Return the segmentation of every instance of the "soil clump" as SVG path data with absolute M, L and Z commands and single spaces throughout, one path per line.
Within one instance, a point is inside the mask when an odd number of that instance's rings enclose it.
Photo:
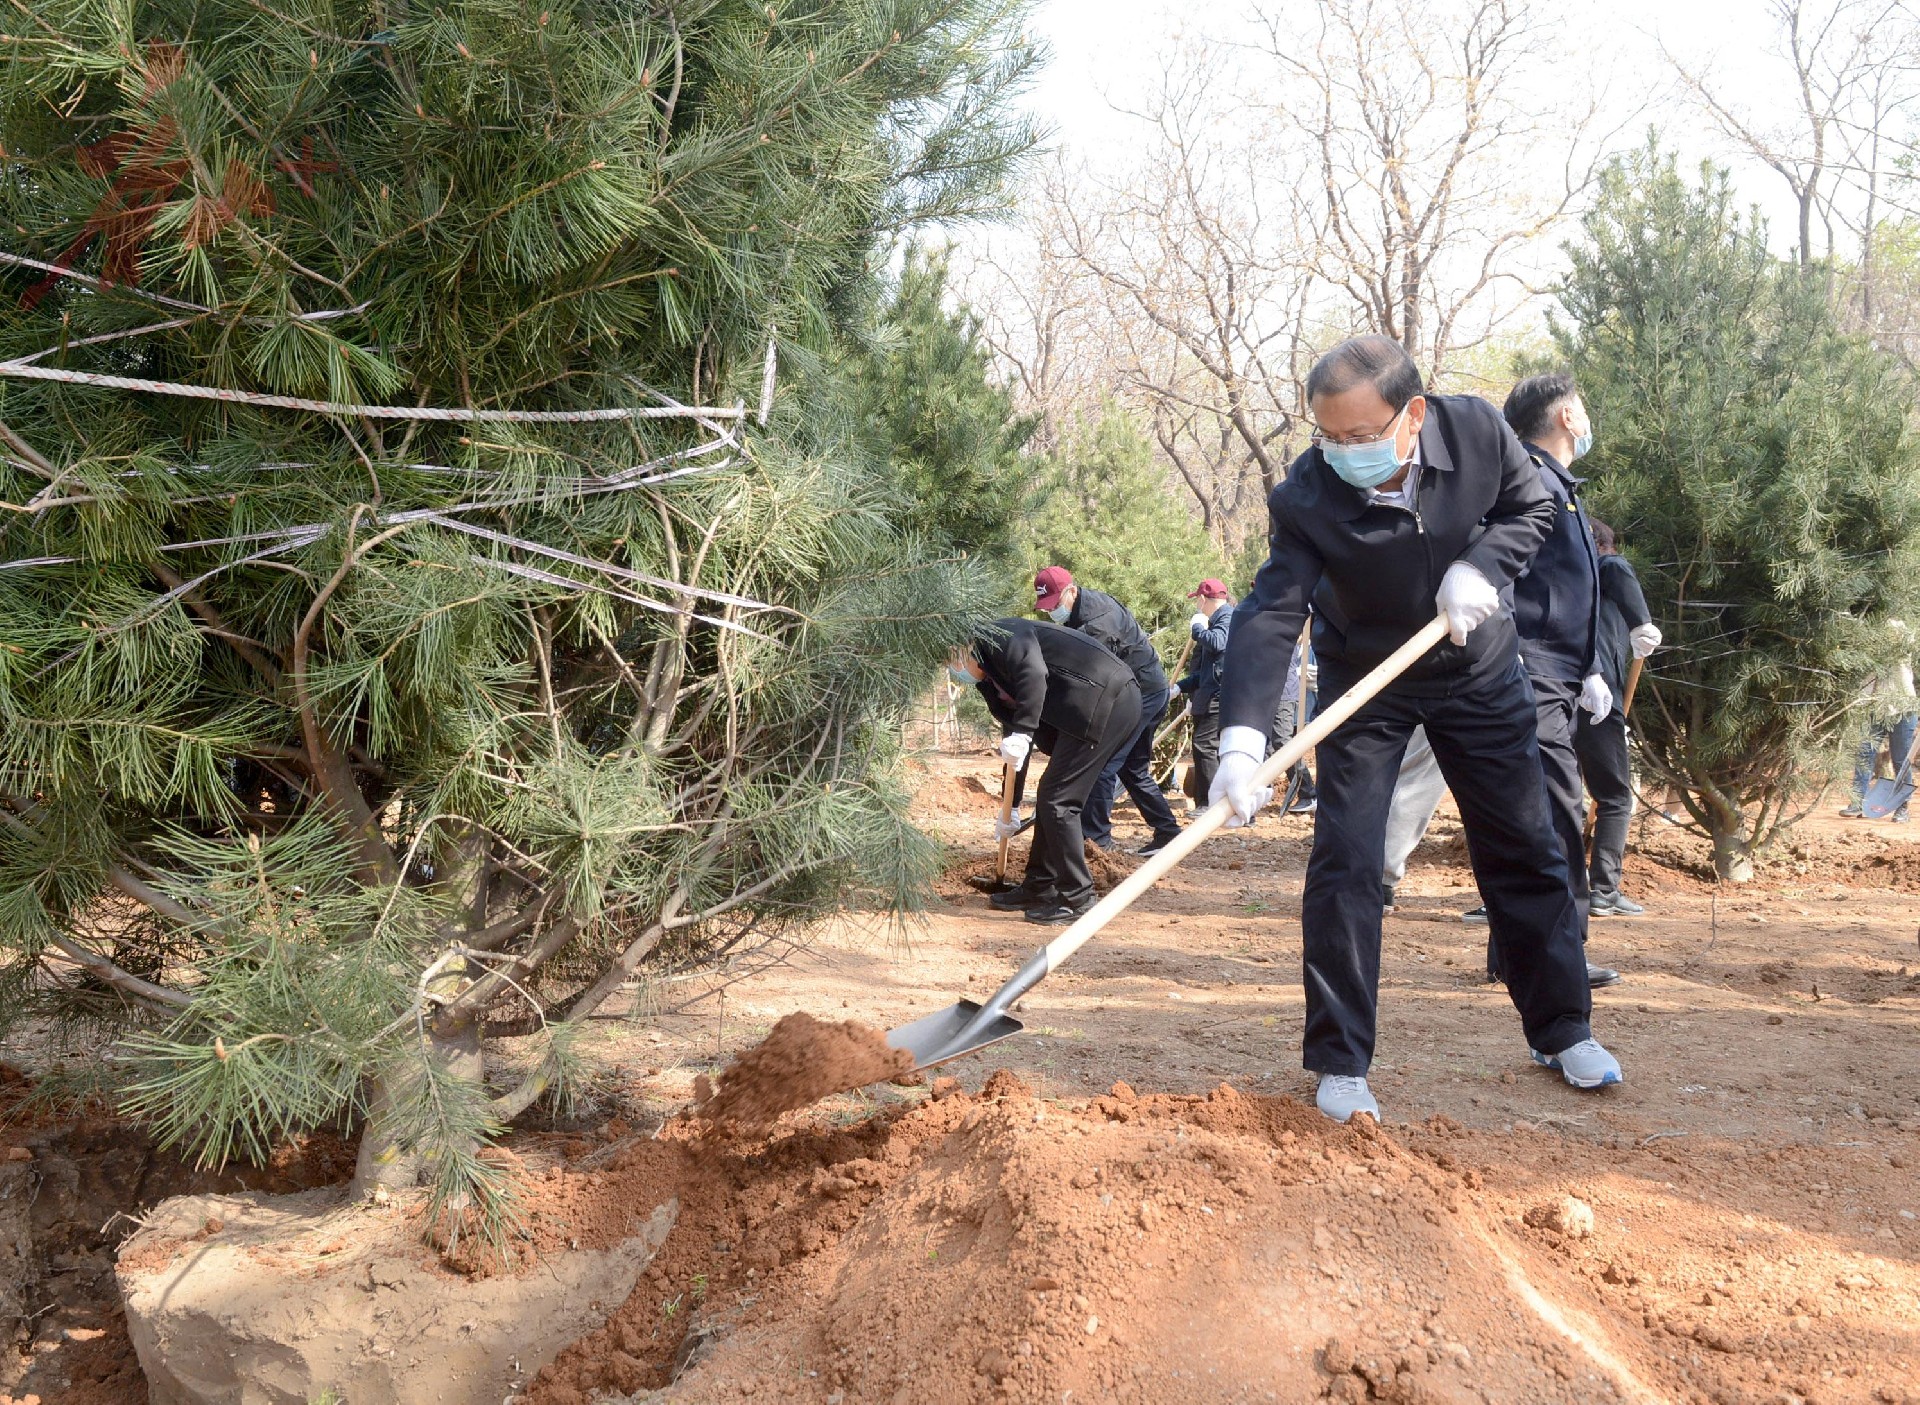
M 828 1095 L 894 1079 L 912 1072 L 914 1059 L 908 1052 L 888 1047 L 884 1034 L 854 1020 L 842 1023 L 822 1021 L 802 1012 L 782 1016 L 764 1041 L 740 1054 L 718 1077 L 717 1088 L 703 1076 L 695 1084 L 696 1114 L 726 1130 L 750 1135 L 764 1132 L 785 1113 L 811 1104 Z

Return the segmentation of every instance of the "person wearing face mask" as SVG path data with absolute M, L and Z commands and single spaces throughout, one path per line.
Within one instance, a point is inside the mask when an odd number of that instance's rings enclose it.
M 1051 925 L 1068 924 L 1096 901 L 1081 828 L 1083 805 L 1106 764 L 1132 740 L 1139 726 L 1140 693 L 1132 671 L 1087 634 L 1045 621 L 1004 617 L 978 630 L 971 645 L 952 656 L 948 669 L 957 682 L 974 685 L 1004 732 L 997 754 L 1022 777 L 1033 750 L 1050 757 L 1035 797 L 1034 838 L 1021 884 L 990 899 L 995 908 L 1024 911 L 1028 921 Z M 995 819 L 995 838 L 1009 837 L 1020 825 L 1017 809 L 1005 827 Z
M 1167 711 L 1169 692 L 1167 676 L 1151 640 L 1126 607 L 1109 594 L 1079 586 L 1065 567 L 1047 566 L 1035 575 L 1036 610 L 1060 625 L 1081 631 L 1102 645 L 1132 671 L 1142 697 L 1140 726 L 1127 745 L 1109 759 L 1087 798 L 1080 820 L 1085 838 L 1101 849 L 1113 848 L 1111 806 L 1118 785 L 1124 785 L 1154 836 L 1138 853 L 1150 856 L 1178 835 L 1181 828 L 1151 771 L 1154 732 Z
M 1198 602 L 1189 626 L 1193 644 L 1189 671 L 1174 686 L 1174 691 L 1188 696 L 1192 719 L 1191 751 L 1192 763 L 1187 776 L 1186 792 L 1197 805 L 1205 806 L 1218 762 L 1219 725 L 1217 704 L 1222 668 L 1234 615 L 1233 599 L 1222 580 L 1208 577 L 1187 597 Z
M 1540 548 L 1513 583 L 1513 609 L 1521 656 L 1534 692 L 1541 759 L 1557 833 L 1566 852 L 1584 942 L 1590 913 L 1590 884 L 1584 837 L 1585 800 L 1577 749 L 1578 719 L 1583 712 L 1592 723 L 1604 722 L 1614 711 L 1615 697 L 1601 670 L 1600 559 L 1578 491 L 1584 480 L 1574 476 L 1570 465 L 1589 451 L 1593 441 L 1591 420 L 1571 375 L 1551 372 L 1522 379 L 1510 392 L 1501 412 L 1520 440 L 1555 508 L 1552 527 Z M 1621 980 L 1616 970 L 1588 964 L 1589 984 L 1606 987 Z M 1487 949 L 1487 979 L 1500 980 L 1503 971 L 1494 942 Z M 1487 920 L 1484 904 L 1463 915 L 1469 922 Z
M 1254 781 L 1298 636 L 1311 608 L 1321 704 L 1325 708 L 1441 612 L 1450 633 L 1317 746 L 1319 806 L 1301 906 L 1306 1020 L 1302 1063 L 1320 1076 L 1316 1104 L 1334 1121 L 1379 1112 L 1367 1080 L 1375 1046 L 1382 911 L 1380 882 L 1387 814 L 1396 775 L 1413 728 L 1421 726 L 1459 806 L 1475 876 L 1489 908 L 1490 928 L 1532 1058 L 1580 1088 L 1621 1082 L 1620 1064 L 1591 1034 L 1591 1002 L 1567 852 L 1557 838 L 1541 765 L 1534 699 L 1502 593 L 1535 555 L 1559 511 L 1513 431 L 1483 399 L 1425 395 L 1418 370 L 1397 340 L 1369 335 L 1341 343 L 1314 363 L 1305 390 L 1319 433 L 1269 497 L 1270 553 L 1234 617 L 1220 699 L 1220 761 L 1210 798 L 1229 802 L 1232 824 L 1246 824 L 1273 793 Z

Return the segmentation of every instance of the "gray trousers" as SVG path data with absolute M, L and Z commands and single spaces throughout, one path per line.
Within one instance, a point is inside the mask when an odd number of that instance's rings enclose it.
M 1404 877 L 1408 857 L 1420 843 L 1447 788 L 1446 784 L 1422 726 L 1413 728 L 1400 766 L 1386 825 L 1382 884 L 1395 887 Z

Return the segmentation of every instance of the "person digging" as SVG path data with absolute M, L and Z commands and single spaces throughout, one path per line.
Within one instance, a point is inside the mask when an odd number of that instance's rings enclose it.
M 1085 855 L 1081 810 L 1106 765 L 1134 738 L 1140 722 L 1141 696 L 1133 671 L 1089 635 L 1056 624 L 1008 617 L 981 629 L 970 647 L 957 651 L 949 665 L 955 679 L 974 684 L 1004 733 L 998 752 L 1004 764 L 1021 774 L 1033 750 L 1050 757 L 1036 793 L 1034 835 L 1022 883 L 989 899 L 995 908 L 1024 911 L 1028 921 L 1055 926 L 1070 922 L 1094 905 L 1094 887 Z M 1021 818 L 1016 807 L 1008 818 L 994 821 L 997 840 L 1017 831 Z
M 1336 1122 L 1379 1111 L 1367 1080 L 1375 1046 L 1382 919 L 1380 880 L 1388 806 L 1410 733 L 1421 725 L 1460 809 L 1474 874 L 1488 907 L 1490 932 L 1533 1059 L 1582 1089 L 1621 1082 L 1620 1063 L 1591 1035 L 1591 1003 L 1577 904 L 1542 773 L 1534 698 L 1500 594 L 1535 555 L 1553 523 L 1554 503 L 1520 442 L 1492 406 L 1475 397 L 1426 396 L 1412 358 L 1393 339 L 1372 335 L 1344 341 L 1314 363 L 1305 388 L 1318 433 L 1269 498 L 1270 554 L 1235 614 L 1222 681 L 1220 759 L 1209 798 L 1229 802 L 1233 823 L 1247 824 L 1273 793 L 1256 782 L 1269 728 L 1310 603 L 1323 708 L 1442 612 L 1450 638 L 1434 647 L 1318 744 L 1319 803 L 1301 910 L 1306 1017 L 1302 1063 L 1319 1076 L 1317 1105 Z

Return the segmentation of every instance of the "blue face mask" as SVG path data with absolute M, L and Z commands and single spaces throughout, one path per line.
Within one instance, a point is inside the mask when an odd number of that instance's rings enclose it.
M 1061 604 L 1052 608 L 1047 612 L 1050 618 L 1057 624 L 1065 625 L 1072 615 L 1072 606 Z
M 977 681 L 971 674 L 950 665 L 948 671 L 951 678 L 955 684 L 964 687 L 974 687 Z
M 1399 453 L 1395 433 L 1401 418 L 1406 412 L 1404 408 L 1389 427 L 1387 435 L 1383 439 L 1361 444 L 1338 444 L 1316 440 L 1326 460 L 1338 477 L 1357 488 L 1370 489 L 1392 477 L 1401 467 L 1404 461 Z
M 1594 439 L 1593 432 L 1589 431 L 1575 438 L 1573 448 L 1573 459 L 1577 460 L 1589 453 L 1593 445 Z

